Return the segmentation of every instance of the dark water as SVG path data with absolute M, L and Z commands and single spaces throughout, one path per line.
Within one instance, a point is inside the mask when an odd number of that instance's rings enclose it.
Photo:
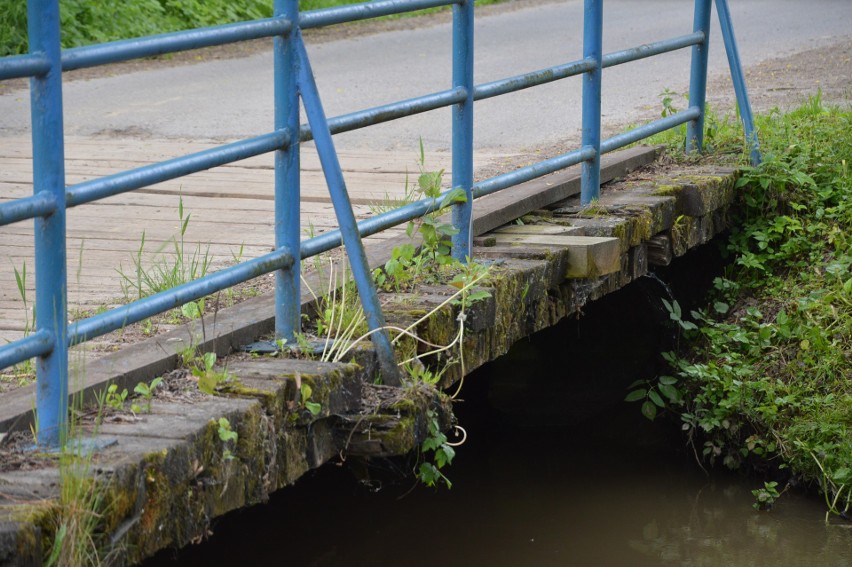
M 181 552 L 162 552 L 149 565 L 353 565 L 640 566 L 649 565 L 708 566 L 852 566 L 852 528 L 823 525 L 824 507 L 817 499 L 787 492 L 769 514 L 753 511 L 750 491 L 762 481 L 714 470 L 710 477 L 699 469 L 675 427 L 661 420 L 652 424 L 639 415 L 638 406 L 622 402 L 628 382 L 656 374 L 659 348 L 665 348 L 672 335 L 658 324 L 657 284 L 647 281 L 588 307 L 583 318 L 569 321 L 520 344 L 508 356 L 468 377 L 456 413 L 469 436 L 447 473 L 453 483 L 452 490 L 419 487 L 407 473 L 416 465 L 411 458 L 370 464 L 370 481 L 357 480 L 349 468 L 331 465 L 308 475 L 294 487 L 278 492 L 267 505 L 234 513 L 213 524 L 214 536 L 205 543 Z M 688 278 L 669 273 L 676 296 L 685 285 L 697 287 L 695 273 Z M 701 258 L 694 260 L 707 278 L 716 270 Z

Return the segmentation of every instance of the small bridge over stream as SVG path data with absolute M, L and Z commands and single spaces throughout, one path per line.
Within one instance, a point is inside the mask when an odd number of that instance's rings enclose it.
M 84 411 L 75 432 L 98 450 L 94 465 L 111 505 L 103 525 L 127 563 L 138 561 L 163 547 L 184 545 L 203 534 L 211 517 L 263 500 L 307 471 L 340 456 L 370 458 L 406 454 L 421 444 L 433 414 L 446 429 L 452 422 L 451 401 L 436 388 L 400 376 L 400 353 L 416 353 L 441 374 L 437 387 L 450 388 L 468 372 L 506 353 L 513 343 L 582 310 L 583 305 L 624 286 L 706 242 L 728 227 L 737 172 L 717 166 L 674 169 L 652 176 L 628 176 L 660 155 L 658 147 L 623 148 L 654 134 L 686 123 L 689 152 L 701 150 L 710 0 L 695 1 L 695 28 L 690 34 L 604 55 L 601 45 L 602 2 L 586 0 L 586 47 L 581 60 L 477 86 L 472 81 L 473 2 L 454 2 L 454 77 L 451 89 L 335 118 L 326 118 L 298 29 L 446 4 L 438 0 L 389 0 L 299 14 L 295 0 L 276 0 L 273 19 L 60 51 L 58 39 L 58 6 L 54 0 L 31 0 L 31 54 L 0 60 L 0 79 L 32 76 L 33 152 L 27 152 L 25 140 L 3 139 L 0 216 L 4 253 L 35 268 L 36 317 L 32 326 L 13 323 L 16 309 L 5 289 L 0 309 L 3 338 L 13 342 L 0 348 L 0 367 L 36 358 L 37 384 L 1 393 L 0 432 L 36 427 L 40 447 L 56 447 L 66 440 L 69 391 L 91 401 L 111 383 L 120 391 L 165 375 L 165 383 L 149 410 L 96 425 Z M 119 144 L 62 137 L 61 71 L 202 46 L 270 36 L 276 41 L 276 128 L 268 134 L 222 146 L 159 143 L 132 150 Z M 577 150 L 474 182 L 473 102 L 574 75 L 584 80 L 583 141 Z M 366 155 L 335 152 L 332 134 L 442 107 L 453 106 L 452 180 L 442 193 L 377 214 L 367 214 L 376 201 L 402 202 L 407 165 L 393 158 L 376 171 Z M 344 245 L 373 341 L 357 344 L 340 363 L 280 355 L 255 358 L 242 351 L 258 338 L 297 340 L 304 314 L 316 308 L 312 291 L 326 285 L 317 273 L 300 273 L 300 261 Z M 599 135 L 602 68 L 686 47 L 693 48 L 690 108 L 605 140 Z M 370 271 L 385 264 L 398 244 L 409 241 L 402 224 L 451 206 L 453 257 L 487 262 L 491 271 L 479 285 L 488 296 L 469 305 L 460 319 L 455 286 L 440 283 L 395 293 L 377 292 Z M 92 314 L 118 264 L 138 247 L 143 229 L 155 249 L 186 226 L 187 212 L 165 222 L 154 210 L 173 207 L 178 198 L 189 213 L 196 240 L 209 241 L 217 257 L 231 253 L 233 263 L 185 285 Z M 40 564 L 45 510 L 32 510 L 31 503 L 56 499 L 61 471 L 48 465 L 33 471 L 0 471 L 0 561 Z M 114 346 L 123 332 L 146 335 L 145 319 L 204 297 L 217 306 L 205 316 L 106 354 L 69 356 L 69 348 L 115 332 L 103 345 Z M 187 347 L 216 355 L 231 377 L 215 397 L 200 393 L 188 371 L 174 371 Z M 754 161 L 759 158 L 726 0 L 716 2 Z M 268 277 L 273 293 L 222 308 L 215 296 L 234 285 Z M 448 345 L 461 324 L 464 330 L 453 363 L 427 345 Z M 74 255 L 97 257 L 96 267 L 74 279 Z M 388 332 L 393 328 L 408 328 L 419 342 Z M 299 99 L 304 103 L 310 124 L 298 124 Z M 101 221 L 106 216 L 129 219 L 111 228 Z M 316 154 L 299 150 L 300 142 L 316 142 Z M 76 294 L 84 300 L 81 312 L 69 310 Z M 222 437 L 223 417 L 237 437 Z M 32 228 L 17 221 L 36 218 L 34 246 Z M 484 156 L 497 163 L 508 156 Z

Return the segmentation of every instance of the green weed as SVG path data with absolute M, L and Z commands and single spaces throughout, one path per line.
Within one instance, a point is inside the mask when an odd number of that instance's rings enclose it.
M 633 389 L 628 398 L 661 407 L 652 397 L 652 392 L 680 415 L 684 431 L 703 460 L 733 468 L 753 465 L 761 470 L 788 467 L 795 477 L 824 493 L 829 512 L 839 514 L 849 507 L 852 463 L 852 379 L 849 356 L 852 351 L 852 184 L 847 160 L 852 153 L 852 110 L 824 106 L 818 95 L 788 115 L 775 110 L 757 118 L 764 160 L 759 167 L 746 166 L 737 187 L 740 206 L 726 250 L 733 259 L 724 276 L 714 281 L 715 289 L 706 306 L 684 314 L 676 302 L 666 304 L 672 320 L 680 330 L 687 349 L 666 355 L 681 401 L 663 393 L 663 381 Z M 765 486 L 756 496 L 760 502 L 771 505 L 772 492 Z
M 217 357 L 214 352 L 207 352 L 202 355 L 192 358 L 188 364 L 191 373 L 197 380 L 199 390 L 210 395 L 215 395 L 229 385 L 235 382 L 236 378 L 230 374 L 226 369 L 220 369 L 216 367 Z
M 161 377 L 157 377 L 149 383 L 140 382 L 135 386 L 134 391 L 137 394 L 144 400 L 144 407 L 134 403 L 131 409 L 136 413 L 139 413 L 143 411 L 146 413 L 150 413 L 153 396 L 157 387 L 161 384 L 163 380 Z
M 123 410 L 124 406 L 124 403 L 128 396 L 128 391 L 126 388 L 119 391 L 119 386 L 116 384 L 110 384 L 105 391 L 100 392 L 97 396 L 98 402 L 100 406 L 110 408 L 116 410 Z
M 224 461 L 230 461 L 236 458 L 230 448 L 235 447 L 239 437 L 237 432 L 232 430 L 231 424 L 227 418 L 223 417 L 218 419 L 217 426 L 218 435 L 223 444 L 223 452 L 222 456 Z
M 780 496 L 780 494 L 777 489 L 778 482 L 772 481 L 764 482 L 764 487 L 750 491 L 755 498 L 755 503 L 752 505 L 755 510 L 770 510 L 773 506 L 775 502 Z
M 452 488 L 452 483 L 441 470 L 453 462 L 455 455 L 455 449 L 449 444 L 446 436 L 441 430 L 436 413 L 432 410 L 427 410 L 428 435 L 419 448 L 422 461 L 417 471 L 419 480 L 430 488 L 442 483 L 448 488 Z M 427 460 L 430 453 L 432 454 L 431 460 Z
M 203 250 L 199 242 L 191 252 L 187 250 L 185 238 L 191 217 L 191 213 L 185 213 L 182 197 L 179 198 L 178 213 L 180 225 L 179 233 L 173 236 L 158 250 L 150 264 L 145 261 L 146 234 L 143 230 L 139 248 L 132 258 L 133 270 L 127 274 L 121 265 L 117 270 L 120 277 L 120 284 L 125 301 L 142 298 L 163 291 L 167 290 L 197 279 L 207 274 L 212 261 L 209 251 L 209 245 Z M 183 316 L 192 319 L 200 317 L 204 312 L 205 298 L 182 305 L 180 311 Z M 163 252 L 171 244 L 171 253 Z
M 419 248 L 412 243 L 403 244 L 394 248 L 391 256 L 382 269 L 374 271 L 374 278 L 377 286 L 388 291 L 401 291 L 410 289 L 417 283 L 439 283 L 443 277 L 441 268 L 454 263 L 451 253 L 452 236 L 458 232 L 450 223 L 441 222 L 438 210 L 415 221 L 409 222 L 406 228 L 406 235 L 412 239 L 416 232 L 420 238 Z M 441 209 L 455 203 L 466 202 L 465 192 L 458 188 L 441 197 L 444 170 L 433 171 L 426 168 L 424 147 L 421 139 L 418 164 L 419 174 L 415 190 L 409 194 L 408 180 L 406 178 L 406 193 L 413 201 L 424 198 L 441 199 L 439 204 Z
M 83 411 L 81 396 L 72 396 L 69 402 L 71 412 L 67 432 L 60 441 L 61 447 L 58 456 L 59 482 L 59 498 L 52 508 L 50 531 L 52 541 L 46 551 L 45 566 L 74 567 L 81 565 L 93 565 L 110 564 L 111 559 L 109 549 L 112 545 L 104 532 L 103 520 L 110 510 L 110 503 L 105 500 L 106 491 L 105 480 L 93 466 L 94 450 L 88 443 L 88 435 L 74 417 Z M 99 401 L 95 423 L 100 423 L 104 405 Z M 97 429 L 91 433 L 91 439 L 97 438 Z
M 721 115 L 708 103 L 705 108 L 703 154 L 717 156 L 734 156 L 737 162 L 744 165 L 749 163 L 749 149 L 744 140 L 742 126 L 738 116 Z M 696 156 L 684 154 L 684 150 L 686 138 L 686 125 L 681 125 L 654 135 L 641 142 L 643 144 L 666 146 L 668 155 L 676 160 L 688 161 L 696 159 Z M 661 116 L 665 117 L 676 114 L 679 110 L 675 101 L 679 98 L 688 100 L 687 95 L 678 93 L 667 88 L 659 95 L 661 106 Z
M 310 415 L 317 416 L 321 412 L 322 408 L 320 403 L 310 401 L 313 392 L 311 387 L 306 383 L 301 383 L 299 391 L 300 395 L 300 399 L 302 404 L 306 410 L 312 414 Z
M 26 262 L 23 263 L 20 271 L 15 265 L 13 268 L 18 294 L 23 304 L 24 318 L 24 326 L 23 333 L 24 337 L 29 336 L 32 332 L 35 319 L 35 312 L 31 312 L 27 294 L 27 278 L 28 274 L 27 269 Z M 29 359 L 12 366 L 11 371 L 7 370 L 0 379 L 13 381 L 19 385 L 25 385 L 34 381 L 36 373 L 35 368 L 34 359 Z

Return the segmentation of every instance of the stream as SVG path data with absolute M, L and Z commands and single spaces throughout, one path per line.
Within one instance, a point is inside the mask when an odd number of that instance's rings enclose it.
M 453 488 L 430 489 L 417 484 L 411 474 L 416 458 L 380 461 L 366 466 L 326 466 L 305 476 L 293 487 L 277 492 L 266 505 L 232 513 L 212 525 L 213 536 L 202 544 L 179 551 L 166 550 L 145 563 L 150 566 L 179 565 L 415 566 L 454 565 L 525 566 L 852 566 L 852 523 L 824 525 L 825 505 L 818 497 L 789 490 L 770 512 L 755 512 L 751 492 L 763 481 L 717 468 L 705 474 L 673 422 L 659 418 L 652 423 L 640 415 L 638 404 L 623 402 L 628 384 L 638 378 L 653 378 L 658 371 L 660 351 L 670 348 L 674 337 L 661 320 L 659 282 L 647 279 L 586 307 L 584 314 L 518 343 L 508 355 L 468 376 L 456 407 L 458 419 L 469 435 L 446 472 Z M 691 274 L 662 274 L 678 296 L 698 295 L 718 269 L 697 254 Z

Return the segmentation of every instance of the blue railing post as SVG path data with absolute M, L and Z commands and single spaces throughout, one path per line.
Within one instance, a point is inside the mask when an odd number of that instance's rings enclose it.
M 285 248 L 295 255 L 293 265 L 287 269 L 280 269 L 275 272 L 275 336 L 292 342 L 296 332 L 300 331 L 301 302 L 300 297 L 300 258 L 297 251 L 300 247 L 300 170 L 298 70 L 298 59 L 295 46 L 299 16 L 298 0 L 274 0 L 274 16 L 286 16 L 293 26 L 286 36 L 279 35 L 274 38 L 274 75 L 275 127 L 277 131 L 287 129 L 289 133 L 289 145 L 275 150 L 275 245 L 277 249 Z
M 712 0 L 695 0 L 693 28 L 694 32 L 701 32 L 704 36 L 703 42 L 692 47 L 690 78 L 689 106 L 698 108 L 700 112 L 698 118 L 687 123 L 687 131 L 685 149 L 686 153 L 700 152 L 702 150 L 706 101 L 706 89 L 710 31 L 710 22 L 712 7 Z
M 601 114 L 602 56 L 603 12 L 603 0 L 585 0 L 584 11 L 584 59 L 594 62 L 595 67 L 583 74 L 582 140 L 581 145 L 583 149 L 594 149 L 594 156 L 583 162 L 581 180 L 581 204 L 585 205 L 598 198 L 600 191 L 600 136 Z
M 471 256 L 472 241 L 473 173 L 473 130 L 474 92 L 475 88 L 473 75 L 474 43 L 474 0 L 464 0 L 459 4 L 453 4 L 453 88 L 465 88 L 466 96 L 465 100 L 454 105 L 452 112 L 452 188 L 464 188 L 467 202 L 454 204 L 452 213 L 453 225 L 458 231 L 453 237 L 453 258 L 463 262 Z
M 759 143 L 755 129 L 752 111 L 747 91 L 744 73 L 741 63 L 727 0 L 716 0 L 717 10 L 735 92 L 745 132 L 745 136 L 750 148 L 751 160 L 753 165 L 759 164 L 761 160 L 759 148 Z
M 49 62 L 49 71 L 31 78 L 31 102 L 34 184 L 34 195 L 43 191 L 51 194 L 57 206 L 52 214 L 35 218 L 36 297 L 35 306 L 35 323 L 38 332 L 47 331 L 52 334 L 53 347 L 50 352 L 37 358 L 36 408 L 37 412 L 37 442 L 39 446 L 56 447 L 63 443 L 67 432 L 68 386 L 68 366 L 66 301 L 65 182 L 59 4 L 58 0 L 29 0 L 28 5 L 28 26 L 30 54 L 44 54 Z

